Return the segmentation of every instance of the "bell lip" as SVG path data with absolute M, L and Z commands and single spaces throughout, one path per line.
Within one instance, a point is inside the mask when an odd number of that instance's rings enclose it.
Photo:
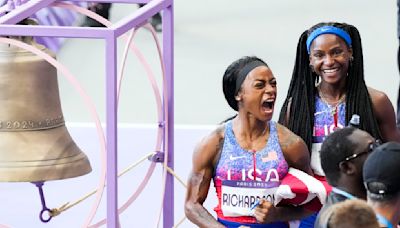
M 91 172 L 92 170 L 90 163 L 87 157 L 82 153 L 82 158 L 78 161 L 61 164 L 52 165 L 36 167 L 26 167 L 0 168 L 0 182 L 41 182 L 59 180 L 68 179 L 77 177 L 82 176 Z
M 56 180 L 71 178 L 81 176 L 91 172 L 91 166 L 88 158 L 75 143 L 64 125 L 50 129 L 32 131 L 0 132 L 0 164 L 0 182 L 32 182 Z

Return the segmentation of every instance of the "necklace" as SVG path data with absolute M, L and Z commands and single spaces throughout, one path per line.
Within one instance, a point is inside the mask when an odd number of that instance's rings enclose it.
M 338 127 L 338 106 L 345 100 L 346 96 L 345 94 L 342 94 L 340 98 L 335 102 L 334 102 L 332 106 L 332 102 L 328 102 L 326 98 L 322 92 L 320 88 L 320 83 L 317 87 L 318 92 L 319 96 L 324 103 L 330 108 L 331 115 L 333 116 L 334 120 L 334 126 L 337 127 Z
M 328 105 L 328 106 L 331 110 L 331 114 L 334 115 L 337 113 L 337 107 L 345 100 L 346 96 L 345 94 L 341 95 L 341 97 L 337 101 L 333 103 L 328 101 L 322 92 L 320 88 L 320 85 L 318 85 L 317 88 L 319 96 L 324 103 Z

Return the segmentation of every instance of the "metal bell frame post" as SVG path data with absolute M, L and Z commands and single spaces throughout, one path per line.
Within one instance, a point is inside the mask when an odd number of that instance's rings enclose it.
M 112 228 L 117 228 L 119 223 L 118 218 L 118 207 L 117 162 L 118 149 L 117 144 L 117 61 L 116 51 L 117 38 L 135 27 L 144 23 L 150 18 L 158 12 L 163 11 L 162 24 L 163 54 L 166 75 L 168 107 L 164 108 L 168 114 L 168 124 L 164 130 L 168 138 L 164 138 L 164 151 L 168 149 L 168 167 L 174 169 L 174 102 L 173 104 L 174 90 L 173 80 L 174 78 L 173 25 L 174 21 L 173 4 L 173 0 L 89 0 L 93 2 L 118 3 L 147 3 L 146 5 L 126 17 L 120 21 L 107 28 L 66 27 L 58 26 L 43 26 L 39 25 L 33 26 L 15 24 L 31 15 L 55 2 L 56 0 L 31 0 L 0 17 L 0 36 L 39 36 L 73 38 L 104 39 L 106 44 L 106 57 L 105 61 L 106 71 L 106 114 L 107 162 L 107 227 Z M 163 228 L 171 228 L 174 224 L 174 187 L 173 176 L 167 172 L 163 209 Z M 69 0 L 73 2 L 83 2 L 88 0 Z

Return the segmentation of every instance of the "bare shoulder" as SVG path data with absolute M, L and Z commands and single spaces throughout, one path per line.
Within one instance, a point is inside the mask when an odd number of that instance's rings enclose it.
M 378 104 L 382 102 L 386 102 L 390 100 L 389 99 L 387 95 L 382 91 L 380 91 L 370 87 L 366 87 L 368 88 L 369 95 L 370 93 L 371 100 L 374 105 Z
M 383 141 L 395 141 L 400 142 L 400 132 L 396 126 L 396 116 L 395 111 L 393 105 L 385 93 L 381 91 L 368 87 L 368 91 L 370 95 L 373 106 L 373 110 L 380 128 L 381 133 Z
M 203 138 L 200 142 L 199 145 L 208 146 L 215 146 L 215 145 L 220 143 L 220 141 L 224 139 L 225 125 L 223 124 L 221 124 L 208 135 Z
M 282 151 L 286 160 L 291 167 L 299 169 L 309 174 L 313 174 L 310 167 L 310 154 L 308 150 L 307 146 L 302 138 L 295 134 L 287 128 L 281 124 L 277 124 L 278 136 Z
M 220 124 L 222 125 L 218 125 L 217 128 L 212 131 L 206 136 L 201 140 L 201 142 L 210 143 L 214 142 L 219 140 L 217 139 L 224 138 L 225 124 Z
M 279 141 L 283 150 L 289 148 L 290 148 L 301 146 L 305 146 L 306 148 L 306 145 L 302 139 L 302 138 L 295 134 L 285 126 L 278 123 L 277 124 L 277 129 L 278 133 Z
M 219 153 L 222 148 L 223 144 L 225 128 L 225 124 L 221 124 L 214 130 L 200 141 L 195 148 L 193 156 L 193 160 L 194 164 L 202 164 L 208 166 L 212 166 L 215 164 L 218 157 Z
M 368 91 L 370 95 L 373 106 L 374 112 L 377 118 L 379 124 L 380 123 L 385 122 L 389 119 L 395 118 L 394 115 L 394 109 L 392 104 L 388 97 L 384 92 L 368 87 Z

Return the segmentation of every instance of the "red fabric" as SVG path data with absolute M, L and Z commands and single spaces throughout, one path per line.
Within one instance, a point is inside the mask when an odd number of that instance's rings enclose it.
M 296 206 L 301 205 L 305 208 L 309 210 L 315 211 L 319 211 L 325 201 L 326 197 L 330 192 L 332 188 L 327 182 L 325 177 L 316 175 L 313 177 L 299 170 L 294 169 L 290 167 L 289 173 L 282 179 L 281 186 L 285 185 L 289 187 L 291 191 L 296 196 L 293 198 L 288 198 L 281 194 L 282 198 L 278 203 L 278 205 L 294 205 Z M 279 195 L 279 188 L 278 193 Z
M 290 188 L 292 192 L 296 194 L 296 197 L 292 199 L 283 199 L 278 203 L 281 204 L 290 204 L 299 205 L 303 203 L 307 198 L 308 194 L 308 189 L 306 184 L 297 178 L 293 175 L 289 173 L 282 179 L 281 185 L 288 185 Z
M 314 199 L 307 203 L 303 205 L 303 209 L 304 208 L 310 211 L 318 212 L 322 207 L 322 205 L 317 197 L 314 198 Z
M 327 181 L 325 176 L 314 175 L 314 176 L 317 180 L 321 181 L 325 188 L 327 193 L 328 196 L 332 190 L 332 185 L 331 187 Z

